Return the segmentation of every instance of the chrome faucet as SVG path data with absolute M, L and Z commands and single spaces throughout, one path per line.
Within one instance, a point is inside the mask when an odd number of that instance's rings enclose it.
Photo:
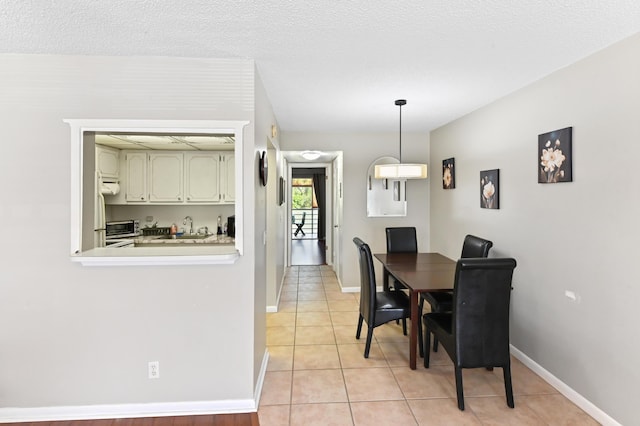
M 183 221 L 183 224 L 186 225 L 188 220 L 190 223 L 190 228 L 189 235 L 191 235 L 194 233 L 193 230 L 193 220 L 190 216 L 186 216 Z

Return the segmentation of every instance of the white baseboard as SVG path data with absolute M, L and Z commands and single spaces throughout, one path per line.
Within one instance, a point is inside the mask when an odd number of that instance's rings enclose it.
M 510 345 L 512 355 L 556 389 L 568 399 L 604 426 L 623 426 L 580 394 L 570 387 L 530 358 L 521 351 L 512 345 Z
M 266 310 L 267 313 L 274 313 L 278 312 L 278 309 L 279 303 L 284 285 L 285 274 L 283 274 L 280 285 L 280 289 L 278 293 L 277 298 L 275 305 L 267 305 Z
M 353 293 L 360 292 L 360 287 L 342 287 L 342 292 L 345 293 Z
M 255 412 L 259 406 L 259 403 L 266 373 L 269 359 L 270 355 L 266 347 L 258 378 L 254 392 Z
M 256 412 L 258 407 L 269 358 L 268 350 L 266 348 L 254 393 L 254 399 L 209 401 L 170 402 L 162 403 L 98 405 L 20 408 L 0 408 L 0 423 L 50 421 L 100 419 L 123 418 L 156 417 L 190 415 L 222 414 Z
M 75 406 L 18 408 L 0 408 L 0 423 L 48 421 L 77 420 L 120 418 L 157 417 L 189 415 L 244 413 L 257 411 L 257 404 L 255 399 L 237 400 L 201 401 L 154 403 Z

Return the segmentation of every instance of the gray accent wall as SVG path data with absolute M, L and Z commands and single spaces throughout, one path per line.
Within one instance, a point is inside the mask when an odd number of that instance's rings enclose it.
M 211 411 L 250 411 L 259 387 L 259 374 L 265 354 L 264 246 L 262 240 L 265 224 L 264 196 L 257 184 L 257 151 L 266 148 L 272 114 L 251 60 L 21 55 L 0 55 L 0 126 L 4 141 L 0 164 L 0 177 L 4 183 L 0 219 L 3 223 L 0 290 L 0 418 L 28 415 L 105 415 Z M 244 136 L 243 192 L 245 253 L 234 265 L 85 267 L 70 261 L 70 129 L 65 118 L 95 118 L 185 120 L 248 120 Z M 160 379 L 147 379 L 147 362 L 160 361 Z M 256 85 L 261 89 L 256 103 Z
M 430 234 L 431 248 L 452 257 L 458 256 L 464 235 L 469 232 L 494 241 L 491 257 L 512 256 L 519 262 L 514 275 L 511 321 L 511 342 L 520 351 L 621 424 L 637 424 L 637 388 L 640 378 L 637 304 L 640 299 L 640 281 L 636 267 L 639 259 L 640 177 L 637 164 L 640 155 L 640 35 L 635 35 L 436 130 L 431 133 L 431 171 L 440 167 L 444 158 L 455 157 L 456 190 L 443 190 L 441 181 L 431 173 Z M 537 135 L 569 126 L 573 126 L 573 183 L 537 184 Z M 500 168 L 500 210 L 480 209 L 479 171 Z M 565 290 L 574 291 L 579 300 L 575 302 L 565 296 Z

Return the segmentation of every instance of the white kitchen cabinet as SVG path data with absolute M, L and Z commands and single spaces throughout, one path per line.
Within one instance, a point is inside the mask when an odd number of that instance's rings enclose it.
M 185 175 L 185 197 L 187 203 L 205 203 L 220 202 L 221 198 L 219 177 L 221 166 L 221 157 L 219 153 L 184 153 Z
M 221 202 L 226 203 L 231 203 L 235 202 L 235 156 L 233 152 L 222 153 L 222 164 L 220 176 L 220 182 Z
M 183 167 L 184 157 L 183 153 L 166 152 L 160 153 L 148 153 L 149 161 L 149 201 L 153 203 L 165 203 L 182 202 L 184 199 L 184 180 Z
M 128 151 L 121 158 L 120 168 L 124 171 L 120 179 L 123 190 L 119 195 L 111 200 L 111 204 L 144 204 L 148 203 L 159 204 L 233 204 L 235 200 L 235 157 L 233 152 L 213 152 L 155 151 Z
M 125 182 L 125 201 L 129 203 L 138 202 L 145 202 L 148 200 L 147 181 L 147 153 L 126 153 L 124 157 L 124 161 L 126 173 Z
M 109 147 L 98 145 L 95 146 L 96 159 L 96 169 L 103 178 L 107 180 L 118 180 L 120 175 L 120 171 L 119 150 Z

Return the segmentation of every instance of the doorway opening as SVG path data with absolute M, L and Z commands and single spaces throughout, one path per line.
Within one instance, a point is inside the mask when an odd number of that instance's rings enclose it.
M 326 218 L 327 213 L 326 190 L 326 168 L 303 168 L 293 167 L 291 181 L 291 265 L 326 265 Z

